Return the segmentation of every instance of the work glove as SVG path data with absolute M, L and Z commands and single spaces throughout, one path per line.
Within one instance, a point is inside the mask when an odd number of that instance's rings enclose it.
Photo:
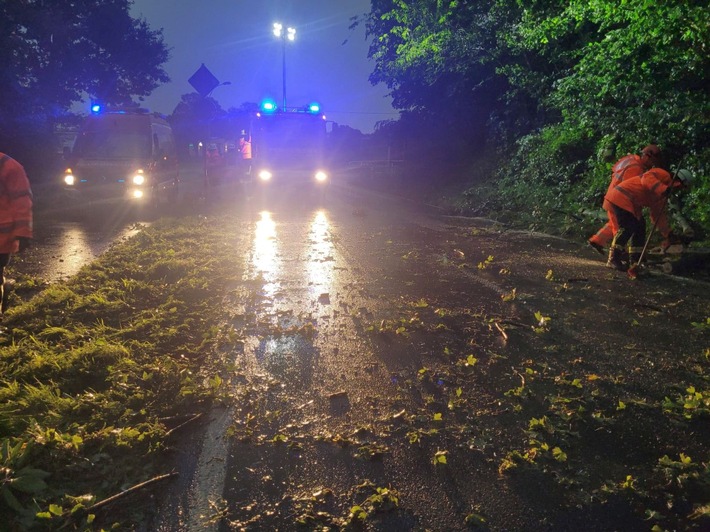
M 24 251 L 30 247 L 31 239 L 27 237 L 17 237 L 17 240 L 19 244 L 19 252 L 23 252 Z

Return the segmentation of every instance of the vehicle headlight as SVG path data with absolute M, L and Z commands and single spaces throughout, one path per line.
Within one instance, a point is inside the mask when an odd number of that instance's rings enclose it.
M 263 181 L 268 181 L 272 178 L 272 174 L 270 171 L 266 170 L 261 170 L 258 174 L 259 179 Z
M 138 170 L 133 176 L 131 180 L 134 185 L 143 185 L 145 182 L 145 177 L 143 173 L 143 170 Z
M 328 177 L 327 173 L 324 171 L 320 170 L 315 173 L 315 179 L 319 182 L 323 182 L 327 181 Z
M 63 180 L 65 184 L 69 186 L 73 186 L 75 183 L 75 177 L 72 172 L 73 171 L 69 168 L 65 170 L 65 174 Z
M 132 194 L 134 199 L 140 199 L 144 196 L 144 192 L 142 190 L 136 189 L 137 190 L 133 190 Z

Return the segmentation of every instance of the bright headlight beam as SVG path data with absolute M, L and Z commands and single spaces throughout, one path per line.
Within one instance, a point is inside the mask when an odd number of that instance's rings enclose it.
M 138 185 L 143 185 L 145 182 L 145 176 L 142 169 L 140 169 L 132 176 L 131 180 L 133 184 Z

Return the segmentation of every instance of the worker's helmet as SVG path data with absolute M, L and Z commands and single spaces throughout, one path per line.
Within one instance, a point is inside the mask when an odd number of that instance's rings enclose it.
M 681 182 L 685 187 L 690 186 L 693 180 L 693 173 L 686 169 L 681 169 L 677 172 L 676 176 Z
M 661 154 L 661 150 L 656 144 L 650 144 L 646 146 L 641 150 L 641 155 L 646 155 L 653 158 L 659 158 Z

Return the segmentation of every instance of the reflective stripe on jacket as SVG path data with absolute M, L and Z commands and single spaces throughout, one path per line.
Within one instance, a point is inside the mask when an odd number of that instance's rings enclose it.
M 644 167 L 640 157 L 637 155 L 629 154 L 617 161 L 612 169 L 612 184 L 617 184 L 629 178 L 642 175 L 644 171 Z
M 0 152 L 0 253 L 4 254 L 16 252 L 18 247 L 17 237 L 32 237 L 32 194 L 29 181 L 23 168 L 17 161 Z

